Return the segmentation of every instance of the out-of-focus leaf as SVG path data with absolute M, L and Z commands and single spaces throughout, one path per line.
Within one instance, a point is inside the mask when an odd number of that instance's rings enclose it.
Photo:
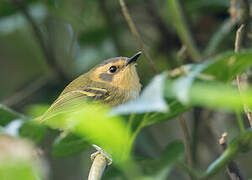
M 211 38 L 211 39 L 207 45 L 207 46 L 204 51 L 204 56 L 208 57 L 209 56 L 216 52 L 217 48 L 220 47 L 221 47 L 222 41 L 226 36 L 230 33 L 234 26 L 231 23 L 231 21 L 229 17 L 223 24 L 221 24 L 220 28 L 215 32 Z
M 67 130 L 74 133 L 87 140 L 91 144 L 95 144 L 101 147 L 108 153 L 112 156 L 115 163 L 120 163 L 128 159 L 131 147 L 130 140 L 129 142 L 130 133 L 127 129 L 122 118 L 118 116 L 112 116 L 114 117 L 108 115 L 109 110 L 106 106 L 97 104 L 88 103 L 86 104 L 80 103 L 79 108 L 72 112 L 68 112 L 59 114 L 47 120 L 43 121 L 43 123 L 53 128 Z
M 45 113 L 50 106 L 46 104 L 34 104 L 25 108 L 25 114 L 26 114 L 31 118 L 37 118 L 43 115 L 43 113 Z
M 137 100 L 121 105 L 118 106 L 113 109 L 111 113 L 114 114 L 125 114 L 136 113 L 157 112 L 165 112 L 169 110 L 168 106 L 164 98 L 163 92 L 164 86 L 165 81 L 167 76 L 167 73 L 162 73 L 154 78 L 150 83 L 143 91 L 141 95 Z
M 155 112 L 157 113 L 152 113 L 148 116 L 146 121 L 145 122 L 144 126 L 146 126 L 151 125 L 155 123 L 159 123 L 173 118 L 176 117 L 191 108 L 189 107 L 191 106 L 186 106 L 181 104 L 179 101 L 175 100 L 170 100 L 166 101 L 169 103 L 169 112 L 165 113 Z
M 194 83 L 189 90 L 188 100 L 187 105 L 200 105 L 209 107 L 214 108 L 235 109 L 242 109 L 244 103 L 248 105 L 248 107 L 252 107 L 252 90 L 250 89 L 247 90 L 242 92 L 241 95 L 238 91 L 237 87 L 236 87 L 229 85 L 225 85 L 218 83 L 201 83 L 197 82 L 199 83 Z M 167 86 L 166 92 L 166 96 L 175 98 L 177 92 L 173 91 L 170 87 L 172 86 L 172 83 L 168 83 Z
M 41 157 L 36 156 L 36 153 L 34 153 L 36 150 L 29 142 L 9 136 L 4 135 L 0 135 L 0 179 L 3 180 L 18 180 L 16 179 L 25 180 L 31 180 L 46 179 L 45 174 L 45 169 L 41 160 Z
M 55 141 L 53 145 L 53 150 L 52 152 L 54 156 L 59 157 L 63 157 L 71 155 L 84 151 L 90 144 L 84 137 L 81 137 L 71 133 L 61 137 L 63 136 L 59 136 Z
M 32 122 L 34 121 L 27 121 L 26 120 L 20 128 L 19 131 L 19 135 L 23 137 L 27 138 L 31 140 L 35 143 L 38 143 L 45 137 L 46 133 L 46 127 L 40 124 Z
M 3 126 L 7 125 L 9 123 L 14 120 L 18 119 L 22 118 L 20 119 L 24 118 L 24 116 L 16 112 L 5 106 L 1 104 L 0 105 L 0 125 Z
M 252 62 L 252 51 L 244 51 L 246 52 L 237 53 L 237 54 L 232 52 L 226 53 L 225 53 L 222 55 L 217 56 L 212 62 L 212 63 L 208 65 L 208 66 L 203 72 L 204 74 L 208 74 L 213 76 L 214 78 L 214 80 L 225 82 L 229 82 L 229 81 L 233 80 L 236 75 L 244 71 L 249 67 L 251 66 Z
M 190 92 L 192 92 L 195 90 L 190 90 L 195 81 L 200 79 L 201 81 L 209 77 L 208 83 L 213 80 L 226 83 L 232 81 L 236 75 L 246 70 L 252 63 L 252 52 L 250 51 L 237 54 L 231 52 L 218 56 L 212 60 L 207 61 L 201 64 L 191 66 L 188 71 L 188 75 L 181 77 L 174 81 L 174 83 L 167 85 L 172 91 L 171 96 L 172 94 L 183 104 L 190 104 L 189 101 L 190 97 L 189 96 Z M 210 96 L 210 94 L 200 94 L 206 98 L 206 95 Z M 167 97 L 170 97 L 169 92 L 167 92 Z M 199 94 L 197 98 L 200 98 Z M 194 95 L 197 96 L 197 94 Z M 199 91 L 194 91 L 197 92 Z M 231 101 L 226 101 L 229 102 Z

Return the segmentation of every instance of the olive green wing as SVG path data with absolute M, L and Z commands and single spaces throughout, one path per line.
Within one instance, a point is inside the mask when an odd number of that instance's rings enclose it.
M 108 90 L 101 88 L 93 88 L 89 87 L 82 90 L 78 90 L 70 91 L 66 93 L 60 95 L 59 97 L 50 107 L 42 116 L 36 119 L 36 120 L 43 121 L 47 120 L 59 114 L 63 113 L 72 112 L 77 109 L 81 107 L 81 105 L 86 103 L 90 101 L 104 101 L 110 97 Z

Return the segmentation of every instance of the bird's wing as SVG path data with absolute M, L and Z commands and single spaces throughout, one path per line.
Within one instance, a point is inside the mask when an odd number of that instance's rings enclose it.
M 36 120 L 43 121 L 44 121 L 62 113 L 71 112 L 79 108 L 81 104 L 87 103 L 90 100 L 98 101 L 103 101 L 109 98 L 109 94 L 108 90 L 101 88 L 88 87 L 83 90 L 78 90 L 70 91 L 64 94 L 60 95 L 60 96 L 50 107 L 45 113 L 43 113 L 45 114 Z

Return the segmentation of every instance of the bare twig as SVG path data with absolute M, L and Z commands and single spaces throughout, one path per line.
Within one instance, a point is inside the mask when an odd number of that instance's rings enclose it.
M 50 69 L 54 70 L 56 72 L 60 79 L 65 80 L 63 81 L 67 80 L 67 77 L 66 77 L 64 72 L 63 71 L 59 66 L 57 63 L 57 62 L 51 47 L 46 43 L 42 33 L 41 32 L 38 25 L 33 18 L 25 5 L 23 0 L 12 0 L 13 4 L 21 11 L 26 19 L 30 24 L 32 28 L 34 35 L 38 41 L 39 44 L 42 50 L 45 57 L 45 59 Z
M 243 31 L 244 29 L 244 25 L 241 25 L 239 29 L 238 29 L 236 33 L 235 48 L 235 52 L 238 53 L 240 51 L 242 43 L 242 37 L 245 32 Z M 247 75 L 245 73 L 246 77 L 245 78 L 241 78 L 240 74 L 239 76 L 238 74 L 236 78 L 237 82 L 237 84 L 240 94 L 244 88 L 248 85 L 247 79 Z M 246 114 L 249 121 L 251 128 L 252 126 L 252 114 L 250 110 L 246 104 L 245 102 L 244 104 L 244 110 Z
M 231 180 L 243 180 L 243 178 L 236 163 L 233 161 L 231 161 L 227 166 L 227 173 L 229 176 Z M 225 132 L 221 135 L 223 136 L 219 139 L 219 143 L 222 147 L 223 153 L 227 148 L 226 138 L 228 134 Z
M 152 59 L 150 55 L 146 49 L 144 44 L 139 33 L 138 32 L 134 23 L 124 2 L 124 0 L 119 0 L 121 8 L 122 8 L 122 12 L 127 22 L 132 34 L 133 34 L 136 39 L 137 42 L 140 49 L 141 49 L 145 56 L 148 61 L 150 67 L 155 74 L 157 74 L 157 70 Z
M 179 116 L 180 125 L 183 131 L 185 144 L 186 146 L 186 156 L 189 169 L 190 168 L 192 168 L 192 160 L 191 147 L 190 143 L 191 143 L 190 139 L 190 135 L 186 124 L 185 119 L 181 116 Z

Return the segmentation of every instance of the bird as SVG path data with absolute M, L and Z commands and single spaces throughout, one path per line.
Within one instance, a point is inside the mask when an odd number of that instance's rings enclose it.
M 135 99 L 138 97 L 141 90 L 141 85 L 137 71 L 135 65 L 137 60 L 141 54 L 141 51 L 129 58 L 127 57 L 116 57 L 108 59 L 97 65 L 87 72 L 83 74 L 68 84 L 56 100 L 52 104 L 46 112 L 41 116 L 37 120 L 44 121 L 56 115 L 74 108 L 74 107 L 78 107 L 80 102 L 87 102 L 92 101 L 107 105 L 113 107 L 127 102 Z

